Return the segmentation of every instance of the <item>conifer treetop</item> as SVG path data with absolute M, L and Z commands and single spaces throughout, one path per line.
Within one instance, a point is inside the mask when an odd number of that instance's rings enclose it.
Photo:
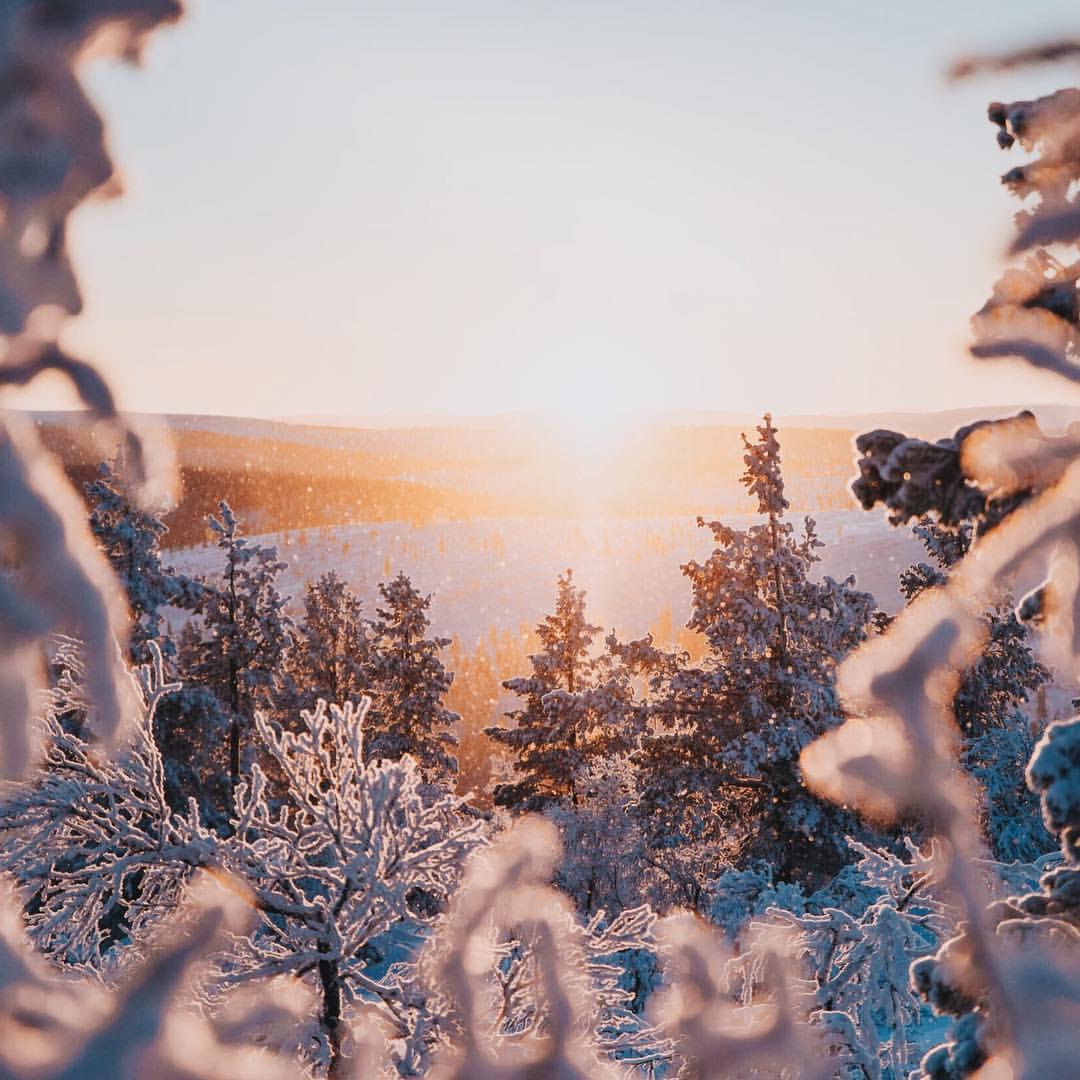
M 758 440 L 752 443 L 743 432 L 741 436 L 745 451 L 744 458 L 745 470 L 740 479 L 750 493 L 757 497 L 759 513 L 772 519 L 782 517 L 790 505 L 784 494 L 784 484 L 781 472 L 780 444 L 777 439 L 778 430 L 773 426 L 771 414 L 765 413 L 761 424 L 757 425 Z

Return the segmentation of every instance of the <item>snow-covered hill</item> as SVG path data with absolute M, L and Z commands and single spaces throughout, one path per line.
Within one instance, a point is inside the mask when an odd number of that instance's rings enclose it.
M 615 627 L 623 636 L 639 636 L 663 623 L 667 614 L 675 631 L 687 621 L 691 590 L 679 567 L 690 559 L 705 559 L 711 550 L 710 535 L 690 518 L 508 518 L 439 523 L 414 527 L 404 522 L 311 529 L 260 537 L 262 541 L 276 544 L 289 569 L 283 576 L 283 591 L 298 604 L 306 582 L 333 569 L 360 594 L 371 613 L 379 583 L 403 569 L 423 592 L 435 594 L 431 612 L 434 631 L 471 643 L 495 630 L 533 627 L 551 607 L 558 573 L 572 566 L 576 581 L 587 591 L 590 617 L 606 628 Z M 885 610 L 895 611 L 901 602 L 895 585 L 899 571 L 923 555 L 922 548 L 906 530 L 892 529 L 880 516 L 853 511 L 831 511 L 815 515 L 824 546 L 819 571 L 840 579 L 854 572 L 860 587 L 872 592 Z M 173 552 L 171 561 L 184 572 L 212 573 L 220 556 L 213 546 Z M 734 527 L 746 527 L 753 519 L 732 514 L 723 519 Z

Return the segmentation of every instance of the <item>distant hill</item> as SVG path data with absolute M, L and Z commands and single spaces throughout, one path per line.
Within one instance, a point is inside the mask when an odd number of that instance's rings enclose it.
M 567 425 L 564 417 L 541 411 L 519 411 L 495 414 L 466 416 L 435 414 L 306 415 L 267 419 L 208 414 L 132 414 L 135 418 L 176 431 L 195 431 L 347 449 L 371 448 L 389 445 L 399 432 L 499 432 L 556 430 Z M 1018 404 L 926 411 L 875 412 L 843 414 L 793 414 L 774 417 L 778 428 L 859 432 L 883 427 L 925 437 L 942 437 L 975 420 L 1004 418 L 1027 408 L 1034 412 L 1045 431 L 1059 431 L 1080 420 L 1080 405 Z M 733 428 L 748 430 L 761 419 L 752 413 L 699 410 L 659 410 L 613 414 L 611 428 Z M 78 411 L 32 412 L 34 421 L 51 426 L 80 426 L 85 415 Z
M 206 517 L 224 497 L 244 517 L 251 532 L 397 521 L 413 524 L 511 517 L 709 517 L 748 512 L 753 508 L 738 480 L 744 468 L 741 435 L 757 418 L 705 412 L 659 413 L 592 426 L 525 412 L 443 427 L 353 427 L 210 415 L 143 416 L 145 424 L 164 426 L 173 433 L 181 480 L 182 500 L 168 518 L 171 545 L 184 546 L 204 541 Z M 778 417 L 787 495 L 796 514 L 853 508 L 849 486 L 855 470 L 852 440 L 856 432 L 884 426 L 935 439 L 976 418 L 1011 415 L 1019 410 L 1002 407 L 929 413 Z M 40 434 L 78 486 L 88 481 L 107 452 L 75 412 L 33 413 Z M 1049 431 L 1080 419 L 1080 408 L 1041 405 L 1034 410 Z
M 1034 412 L 1045 431 L 1062 431 L 1071 423 L 1080 422 L 1080 406 L 1042 404 L 970 407 L 945 410 L 854 413 L 848 414 L 793 414 L 775 416 L 777 427 L 860 432 L 883 427 L 923 437 L 937 438 L 952 434 L 957 428 L 980 419 L 998 419 L 1013 415 L 1026 408 Z M 421 429 L 444 430 L 504 430 L 519 427 L 533 428 L 559 424 L 559 417 L 542 412 L 521 411 L 489 415 L 453 416 L 430 414 L 375 414 L 363 416 L 320 416 L 316 414 L 280 418 L 283 424 L 302 427 L 332 427 L 336 429 L 399 430 Z M 748 430 L 761 419 L 753 413 L 701 410 L 655 410 L 657 411 L 617 413 L 611 418 L 613 426 L 652 427 L 724 427 Z

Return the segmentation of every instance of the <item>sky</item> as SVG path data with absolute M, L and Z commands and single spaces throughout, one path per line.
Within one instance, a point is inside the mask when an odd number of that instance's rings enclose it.
M 586 417 L 654 409 L 831 413 L 1052 401 L 1080 404 L 1080 391 L 1007 363 L 981 364 L 966 357 L 967 317 L 982 304 L 1000 268 L 1014 206 L 997 180 L 1017 159 L 997 149 L 984 106 L 1065 86 L 1077 73 L 1061 67 L 949 86 L 942 73 L 956 54 L 1020 45 L 1044 35 L 1080 30 L 1076 4 L 954 0 L 731 3 L 726 0 L 425 0 L 201 0 L 183 23 L 153 40 L 142 70 L 96 65 L 87 79 L 106 116 L 127 189 L 124 198 L 79 209 L 70 235 L 87 305 L 64 339 L 113 375 L 128 409 L 260 416 L 495 413 L 536 408 Z M 48 386 L 26 402 L 44 407 L 70 403 Z

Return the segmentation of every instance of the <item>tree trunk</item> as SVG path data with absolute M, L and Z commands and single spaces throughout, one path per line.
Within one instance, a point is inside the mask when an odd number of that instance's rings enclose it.
M 234 813 L 236 792 L 240 778 L 240 702 L 239 671 L 235 656 L 238 602 L 236 591 L 235 568 L 235 553 L 230 550 L 229 571 L 229 616 L 233 639 L 230 645 L 231 654 L 229 658 L 228 675 L 231 718 L 230 729 L 230 789 Z
M 330 1080 L 338 1080 L 346 1075 L 344 1063 L 341 1052 L 342 1035 L 341 1026 L 341 993 L 337 960 L 325 959 L 319 961 L 318 967 L 323 993 L 323 1004 L 320 1019 L 320 1024 L 326 1036 L 329 1048 L 329 1062 L 327 1075 Z M 320 951 L 325 951 L 325 947 L 320 943 Z
M 788 649 L 786 616 L 786 606 L 783 592 L 782 577 L 779 558 L 779 545 L 778 525 L 775 513 L 770 511 L 769 518 L 772 549 L 774 586 L 778 617 L 778 632 L 781 667 L 787 664 Z
M 240 776 L 240 719 L 236 712 L 232 713 L 230 724 L 229 742 L 230 778 L 230 791 L 233 803 L 233 809 L 235 813 L 235 799 Z
M 241 730 L 239 674 L 235 660 L 230 657 L 229 664 L 230 732 L 229 737 L 230 785 L 235 811 L 235 794 L 240 780 L 241 764 Z

